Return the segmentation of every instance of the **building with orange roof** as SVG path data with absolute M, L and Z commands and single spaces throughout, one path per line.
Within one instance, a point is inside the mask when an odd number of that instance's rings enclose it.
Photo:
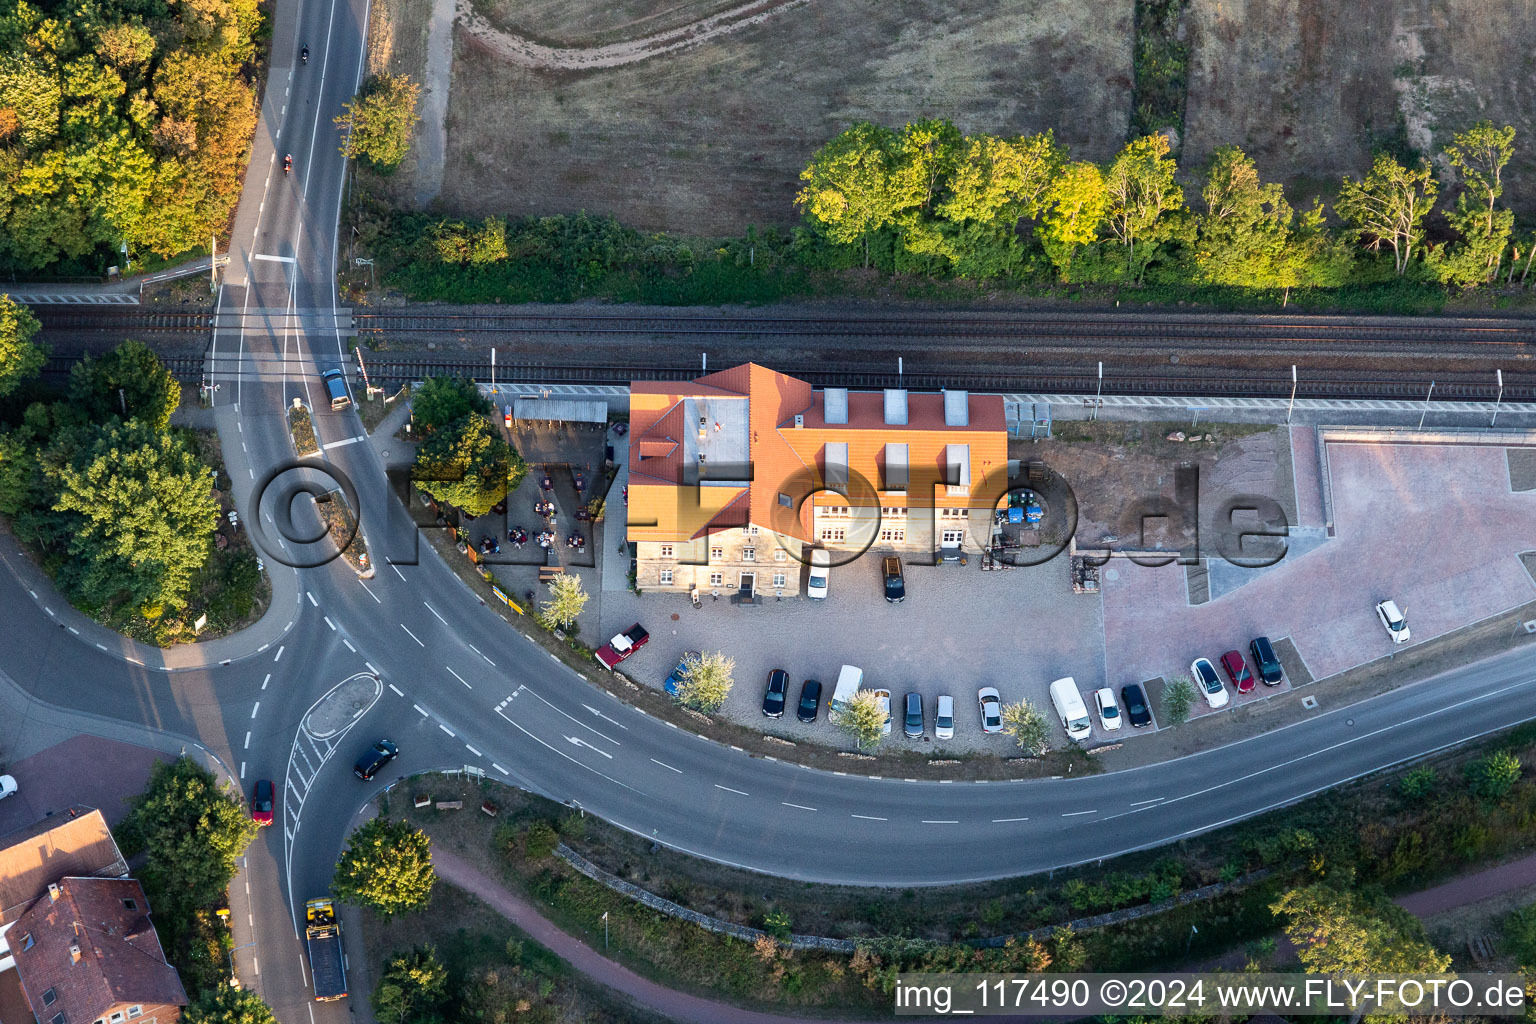
M 994 505 L 1007 489 L 1007 430 L 1002 397 L 957 391 L 913 393 L 898 389 L 870 392 L 814 388 L 806 382 L 755 364 L 745 364 L 685 382 L 635 382 L 630 389 L 629 540 L 637 545 L 637 588 L 750 596 L 799 594 L 802 567 L 814 547 L 830 549 L 835 565 L 869 551 L 900 554 L 909 559 L 951 557 L 983 547 L 990 539 Z

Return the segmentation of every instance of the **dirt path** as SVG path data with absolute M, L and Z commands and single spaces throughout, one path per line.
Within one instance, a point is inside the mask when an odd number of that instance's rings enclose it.
M 1417 917 L 1424 918 L 1475 903 L 1536 884 L 1536 853 L 1532 855 L 1472 874 L 1461 876 L 1439 886 L 1397 898 L 1395 902 Z
M 446 122 L 452 77 L 454 0 L 433 0 L 429 25 L 421 120 L 416 154 L 416 203 L 424 208 L 437 197 L 442 189 L 446 157 Z
M 812 0 L 753 0 L 684 26 L 629 41 L 588 48 L 562 48 L 547 46 L 496 28 L 474 10 L 470 0 L 456 0 L 457 19 L 468 33 L 498 56 L 518 65 L 547 70 L 583 70 L 618 67 L 677 51 L 758 24 L 783 11 L 808 4 Z

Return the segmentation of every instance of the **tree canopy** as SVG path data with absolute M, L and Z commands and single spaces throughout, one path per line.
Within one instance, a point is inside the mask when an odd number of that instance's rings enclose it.
M 453 376 L 432 376 L 425 379 L 411 394 L 411 413 L 416 428 L 423 436 L 441 427 L 452 424 L 469 415 L 490 413 L 492 407 L 490 401 L 481 394 L 473 381 L 463 377 Z
M 697 655 L 690 655 L 685 659 L 684 670 L 677 687 L 676 700 L 683 706 L 702 712 L 711 713 L 719 710 L 727 698 L 734 682 L 735 660 L 722 652 L 707 652 Z
M 847 703 L 847 707 L 836 714 L 836 722 L 855 742 L 861 750 L 876 744 L 884 732 L 890 717 L 888 709 L 882 706 L 873 690 L 858 690 Z
M 440 501 L 444 501 L 474 516 L 483 515 L 504 498 L 521 480 L 527 471 L 527 465 L 517 451 L 503 439 L 482 415 L 469 415 L 429 432 L 417 450 L 412 479 L 420 489 Z
M 181 1019 L 189 1024 L 278 1024 L 270 1008 L 255 992 L 227 987 L 211 990 L 201 998 L 186 1008 Z
M 430 841 L 424 832 L 407 822 L 378 816 L 354 830 L 337 864 L 333 882 L 333 892 L 340 900 L 368 907 L 387 917 L 424 907 L 429 900 L 436 877 L 431 864 Z
M 1041 711 L 1025 699 L 1003 706 L 1001 713 L 1004 732 L 1014 738 L 1021 749 L 1031 756 L 1041 756 L 1048 748 L 1049 732 L 1048 719 Z
M 384 972 L 372 995 L 374 1014 L 379 1024 L 442 1024 L 449 999 L 447 967 L 438 959 L 435 947 L 429 944 L 393 956 L 385 963 Z
M 181 387 L 172 374 L 142 342 L 130 338 L 110 352 L 100 357 L 87 356 L 70 369 L 69 398 L 88 419 L 100 422 L 116 416 L 125 419 L 139 419 L 156 432 L 166 430 L 181 398 Z
M 376 170 L 390 171 L 398 166 L 408 152 L 412 131 L 420 119 L 417 110 L 420 88 L 405 75 L 376 75 L 370 77 L 356 96 L 344 106 L 345 113 L 336 117 L 335 122 L 345 133 L 341 150 L 345 155 L 365 160 Z
M 1383 899 L 1374 899 L 1319 883 L 1286 892 L 1271 908 L 1285 923 L 1285 934 L 1297 948 L 1297 956 L 1308 971 L 1314 973 L 1380 973 L 1433 974 L 1447 970 L 1451 958 L 1435 950 L 1427 941 L 1422 925 L 1411 914 Z
M 10 395 L 24 380 L 36 374 L 41 368 L 46 357 L 45 348 L 31 341 L 41 326 L 27 307 L 14 301 L 7 295 L 0 295 L 0 398 Z

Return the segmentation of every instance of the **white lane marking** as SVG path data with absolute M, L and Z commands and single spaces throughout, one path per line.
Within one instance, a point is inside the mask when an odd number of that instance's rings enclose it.
M 465 686 L 467 688 L 474 689 L 471 685 L 454 671 L 451 667 L 445 666 L 446 670 Z
M 1158 797 L 1145 800 L 1131 802 L 1130 806 L 1134 807 L 1163 801 L 1166 797 Z
M 623 788 L 644 796 L 642 792 L 622 782 L 575 758 L 539 737 L 505 714 L 501 707 L 497 707 L 497 712 L 503 719 L 526 736 L 569 761 Z
M 507 770 L 498 764 L 493 762 L 491 766 L 501 773 L 505 775 L 509 774 Z
M 251 718 L 254 719 L 259 711 L 260 701 L 257 701 L 253 707 L 253 710 L 251 714 Z
M 285 650 L 285 646 L 280 646 L 274 658 L 274 663 L 280 660 L 281 657 Z
M 928 824 L 959 824 L 958 820 L 932 820 L 924 819 L 921 823 Z
M 356 653 L 356 648 L 345 638 L 343 638 L 343 643 L 352 653 Z
M 730 788 L 719 784 L 715 784 L 715 788 L 719 789 L 739 795 L 747 796 L 750 795 L 742 791 Z
M 318 607 L 318 602 L 315 596 L 312 592 L 306 592 L 306 596 L 313 607 Z
M 251 258 L 256 261 L 265 261 L 290 264 L 296 263 L 295 257 L 291 256 L 283 256 L 264 254 L 253 254 Z
M 888 819 L 884 817 L 880 817 L 856 814 L 852 814 L 851 817 L 862 820 L 883 821 L 887 821 Z
M 248 749 L 252 735 L 251 731 L 247 731 L 245 735 L 244 745 L 243 749 Z
M 486 656 L 477 648 L 473 644 L 469 644 L 470 649 L 480 656 L 495 668 L 495 662 Z
M 242 760 L 240 770 L 240 778 L 243 780 L 245 776 L 245 764 Z
M 264 679 L 264 680 L 260 689 L 265 690 L 271 678 L 272 673 L 268 673 Z
M 356 436 L 328 443 L 322 446 L 322 450 L 327 450 L 356 443 L 367 440 L 366 436 Z
M 75 635 L 80 635 L 80 631 L 76 628 L 72 626 L 68 626 L 68 630 Z
M 447 726 L 440 723 L 440 729 L 448 735 L 452 737 L 456 738 L 456 734 L 451 730 Z
M 258 976 L 260 975 L 259 963 L 259 959 L 253 955 L 252 961 L 253 963 L 253 973 Z
M 1097 813 L 1096 809 L 1094 810 L 1087 810 L 1075 812 L 1064 812 L 1061 816 L 1066 817 L 1088 815 Z
M 481 751 L 466 743 L 465 745 L 468 750 L 477 756 L 483 756 Z
M 332 631 L 336 631 L 337 628 L 333 621 L 327 616 L 324 616 L 324 620 L 329 627 Z
M 572 745 L 584 747 L 592 750 L 611 760 L 613 755 L 577 737 L 569 736 L 563 737 Z
M 437 617 L 443 624 L 448 625 L 447 620 L 430 605 L 431 604 L 423 600 L 423 603 L 433 615 Z
M 398 696 L 405 697 L 403 691 L 399 690 L 393 683 L 388 684 L 390 690 L 394 691 Z
M 34 600 L 38 599 L 38 594 L 34 591 L 29 589 L 29 593 L 34 599 Z
M 382 604 L 382 602 L 366 583 L 359 579 L 360 584 L 376 602 Z
M 391 563 L 391 567 L 396 573 L 403 582 L 405 579 L 404 575 L 398 567 Z
M 992 823 L 1020 822 L 1029 820 L 1029 817 L 1014 817 L 1010 818 L 992 819 Z
M 425 647 L 424 643 L 417 638 L 402 622 L 401 627 L 414 641 L 418 643 L 419 646 Z
M 808 811 L 815 811 L 818 809 L 785 801 L 781 801 L 781 805 Z
M 651 761 L 669 770 L 679 774 L 683 774 L 682 770 L 676 768 L 654 758 L 650 758 Z
M 621 745 L 620 742 L 602 733 L 582 720 L 557 707 L 549 701 L 530 689 L 528 693 L 541 701 L 553 710 L 563 715 L 579 726 L 593 733 L 608 742 L 612 743 L 616 746 Z
M 414 709 L 424 717 L 428 717 L 428 712 L 424 709 L 418 704 L 413 704 Z
M 108 651 L 108 648 L 104 645 L 100 643 L 96 643 L 96 645 L 100 650 L 104 651 Z
M 597 709 L 585 704 L 581 705 L 587 710 L 598 717 L 603 719 L 613 724 L 626 731 L 628 731 L 627 727 L 603 714 Z
M 378 676 L 382 675 L 380 671 L 369 662 L 365 661 L 365 665 L 373 675 Z

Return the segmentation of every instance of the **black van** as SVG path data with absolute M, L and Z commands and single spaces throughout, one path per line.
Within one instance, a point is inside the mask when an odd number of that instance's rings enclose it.
M 347 389 L 343 373 L 341 369 L 332 369 L 324 372 L 323 377 L 333 411 L 347 407 L 351 402 Z

